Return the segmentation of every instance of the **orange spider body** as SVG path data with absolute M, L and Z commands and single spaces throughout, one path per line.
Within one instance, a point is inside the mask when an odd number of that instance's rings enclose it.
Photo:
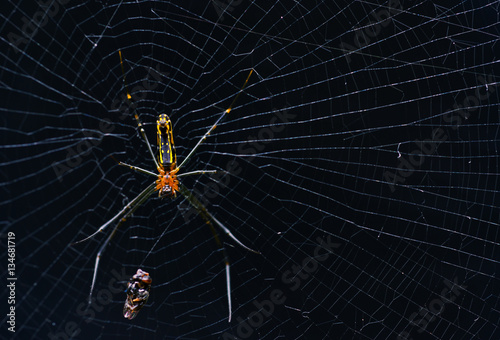
M 179 189 L 178 185 L 179 183 L 176 175 L 178 171 L 176 160 L 176 153 L 173 139 L 172 124 L 170 118 L 165 114 L 160 114 L 157 121 L 157 141 L 159 148 L 158 163 L 159 167 L 158 170 L 159 174 L 156 183 L 156 189 L 159 193 L 159 197 L 175 197 L 176 193 Z

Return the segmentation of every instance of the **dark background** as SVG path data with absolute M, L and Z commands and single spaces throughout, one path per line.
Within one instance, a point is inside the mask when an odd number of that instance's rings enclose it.
M 2 7 L 1 46 L 1 184 L 2 242 L 9 231 L 16 233 L 16 339 L 65 339 L 68 327 L 81 329 L 75 339 L 193 339 L 234 338 L 269 339 L 399 339 L 476 339 L 499 339 L 499 311 L 498 107 L 498 1 L 466 1 L 452 7 L 446 2 L 240 2 L 150 1 L 128 2 L 94 1 L 60 4 L 33 35 L 22 26 L 48 9 L 39 3 L 10 1 Z M 228 323 L 223 258 L 202 218 L 183 219 L 185 200 L 151 198 L 121 228 L 103 255 L 94 292 L 106 291 L 114 270 L 132 276 L 139 267 L 153 275 L 151 299 L 132 322 L 121 317 L 125 293 L 114 293 L 108 302 L 91 305 L 92 317 L 81 312 L 89 293 L 96 252 L 111 229 L 80 245 L 69 245 L 93 233 L 150 183 L 151 179 L 116 165 L 114 158 L 149 169 L 155 169 L 129 112 L 115 106 L 125 94 L 118 52 L 123 52 L 126 77 L 151 144 L 155 145 L 155 119 L 162 112 L 172 119 L 178 158 L 180 162 L 232 101 L 252 67 L 255 72 L 232 110 L 183 170 L 222 169 L 233 163 L 240 169 L 219 180 L 206 176 L 187 178 L 182 182 L 199 197 L 208 196 L 207 209 L 261 256 L 249 253 L 223 236 L 231 262 L 233 321 Z M 309 274 L 294 292 L 281 276 L 313 255 L 320 240 L 329 240 L 339 246 Z M 287 299 L 245 334 L 242 323 L 257 310 L 254 302 L 267 300 L 275 288 Z M 398 173 L 398 165 L 416 149 L 423 159 L 392 191 L 384 173 Z M 430 139 L 438 127 L 446 139 L 428 154 L 420 152 L 415 141 Z M 469 119 L 455 120 L 467 96 L 474 96 L 477 89 L 490 95 L 464 109 Z M 277 113 L 289 115 L 288 123 L 271 125 Z M 164 75 L 145 83 L 149 71 L 159 69 Z M 28 39 L 15 49 L 11 32 Z M 355 46 L 348 58 L 339 46 L 343 43 Z M 455 282 L 462 287 L 446 292 L 447 282 Z M 437 313 L 425 312 L 437 303 L 444 307 Z M 375 19 L 383 13 L 391 13 L 383 24 Z M 6 326 L 2 318 L 2 334 L 13 339 Z M 7 260 L 2 254 L 2 271 L 6 277 Z M 7 297 L 3 293 L 0 300 L 7 313 Z M 271 136 L 262 132 L 272 126 L 277 131 Z M 126 280 L 115 285 L 124 291 Z M 219 6 L 228 6 L 222 17 Z

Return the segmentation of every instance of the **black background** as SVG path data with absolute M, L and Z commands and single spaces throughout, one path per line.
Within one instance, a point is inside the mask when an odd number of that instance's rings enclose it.
M 1 82 L 2 156 L 2 236 L 13 230 L 16 235 L 16 338 L 46 339 L 74 324 L 82 331 L 75 339 L 173 339 L 229 338 L 228 333 L 243 339 L 240 322 L 257 310 L 252 301 L 265 301 L 274 289 L 280 289 L 287 300 L 249 334 L 250 339 L 395 339 L 406 331 L 415 339 L 499 339 L 498 167 L 498 2 L 467 1 L 449 9 L 447 2 L 401 2 L 401 12 L 393 11 L 386 26 L 378 25 L 371 13 L 390 10 L 389 3 L 346 2 L 235 2 L 221 18 L 212 3 L 149 1 L 122 3 L 91 1 L 80 4 L 66 3 L 16 52 L 7 34 L 22 34 L 23 18 L 32 18 L 42 7 L 28 1 L 3 5 Z M 235 161 L 242 170 L 210 201 L 209 210 L 247 244 L 263 253 L 253 255 L 225 240 L 232 263 L 233 322 L 228 323 L 224 268 L 221 255 L 201 217 L 186 222 L 177 206 L 185 201 L 152 198 L 122 227 L 105 252 L 97 278 L 95 293 L 106 288 L 114 270 L 132 275 L 139 266 L 153 275 L 152 295 L 147 305 L 132 322 L 121 317 L 125 293 L 118 293 L 101 309 L 94 304 L 95 317 L 89 320 L 78 311 L 88 295 L 96 252 L 105 234 L 74 247 L 68 245 L 91 234 L 152 181 L 118 166 L 110 156 L 147 169 L 154 168 L 133 119 L 112 106 L 124 93 L 118 50 L 122 50 L 129 89 L 142 85 L 148 71 L 159 66 L 165 74 L 151 89 L 132 90 L 150 141 L 154 143 L 156 115 L 166 112 L 172 120 L 179 162 L 231 102 L 252 67 L 255 71 L 234 109 L 190 161 L 185 170 L 220 169 Z M 399 152 L 405 160 L 416 147 L 415 140 L 431 139 L 435 128 L 441 128 L 447 138 L 392 192 L 384 172 L 397 172 Z M 319 238 L 340 244 L 294 292 L 281 278 L 284 273 L 314 254 Z M 465 287 L 421 332 L 408 318 L 440 298 L 448 279 Z M 446 120 L 453 108 L 478 88 L 485 93 L 480 76 L 490 79 L 489 93 L 458 127 Z M 342 42 L 354 45 L 357 30 L 370 25 L 375 30 L 368 45 L 347 57 L 339 47 Z M 268 140 L 257 137 L 278 111 L 294 118 Z M 208 176 L 183 180 L 186 186 L 203 193 L 212 181 Z M 263 147 L 257 157 L 238 150 L 251 139 Z M 54 164 L 69 166 L 59 179 L 54 171 Z M 103 133 L 100 123 L 110 120 L 113 132 Z M 94 146 L 87 154 L 81 145 L 88 141 Z M 2 331 L 12 339 L 3 318 Z

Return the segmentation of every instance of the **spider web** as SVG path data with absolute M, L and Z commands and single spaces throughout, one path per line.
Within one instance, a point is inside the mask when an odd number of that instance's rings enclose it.
M 8 1 L 2 8 L 1 105 L 2 241 L 10 231 L 16 234 L 16 333 L 8 332 L 7 316 L 2 318 L 2 335 L 26 339 L 295 339 L 500 339 L 498 148 L 499 142 L 499 1 L 463 1 L 454 5 L 444 1 L 278 1 L 252 2 L 217 0 L 207 2 L 133 1 L 58 1 L 42 3 Z M 181 195 L 174 200 L 152 197 L 120 228 L 102 257 L 91 306 L 86 309 L 96 254 L 111 229 L 79 245 L 69 246 L 94 232 L 153 181 L 147 176 L 119 166 L 114 159 L 154 171 L 154 166 L 126 102 L 118 51 L 123 51 L 125 76 L 150 142 L 154 145 L 157 114 L 166 113 L 171 118 L 179 163 L 234 99 L 251 69 L 254 73 L 234 107 L 181 171 L 219 170 L 219 174 L 183 178 L 184 185 L 245 244 L 263 254 L 249 253 L 221 234 L 231 262 L 233 320 L 229 324 L 223 257 L 209 229 Z M 152 274 L 151 298 L 133 321 L 122 318 L 126 282 L 140 268 Z M 7 278 L 7 258 L 2 256 L 2 271 Z M 0 300 L 8 313 L 6 289 Z

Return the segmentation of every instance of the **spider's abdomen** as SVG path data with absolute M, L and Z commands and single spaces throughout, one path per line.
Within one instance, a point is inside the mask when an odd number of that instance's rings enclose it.
M 157 121 L 157 142 L 159 149 L 159 164 L 166 172 L 176 169 L 176 153 L 173 138 L 172 124 L 170 118 L 165 114 L 160 114 Z

